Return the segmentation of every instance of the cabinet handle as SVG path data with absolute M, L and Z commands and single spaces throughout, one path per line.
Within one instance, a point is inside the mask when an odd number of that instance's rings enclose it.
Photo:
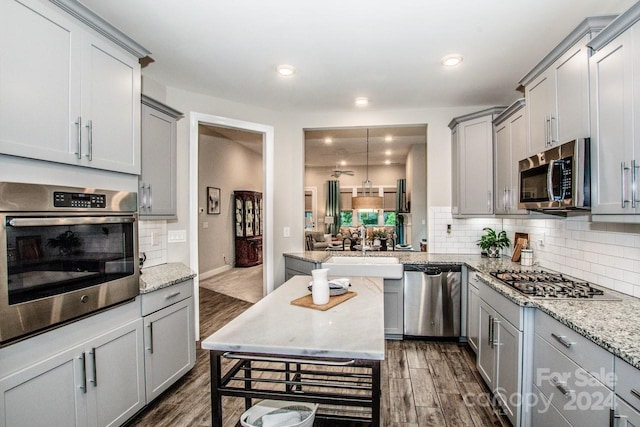
M 492 202 L 491 197 L 492 199 L 492 191 L 489 190 L 488 193 L 487 208 L 487 212 L 491 212 Z
M 561 336 L 554 333 L 551 333 L 551 336 L 555 339 L 561 344 L 567 348 L 571 348 L 574 343 L 566 340 L 566 336 Z
M 489 316 L 488 333 L 488 344 L 492 349 L 493 347 L 493 318 L 490 314 Z
M 574 390 L 568 389 L 566 388 L 566 384 L 563 383 L 554 378 L 552 378 L 551 382 L 565 397 L 568 396 L 574 392 Z
M 152 185 L 150 184 L 147 185 L 148 193 L 148 209 L 152 209 L 153 202 L 152 199 Z
M 86 156 L 90 162 L 91 160 L 92 162 L 92 120 L 89 120 L 86 126 L 88 130 L 88 153 Z
M 149 330 L 149 345 L 148 349 L 152 355 L 153 353 L 153 322 L 150 322 L 148 326 Z
M 624 162 L 621 162 L 621 196 L 622 208 L 626 208 L 626 205 L 629 201 L 625 199 L 626 193 L 625 178 L 624 174 L 626 170 L 630 170 L 626 166 L 626 162 L 622 161 Z
M 640 392 L 635 389 L 631 389 L 630 392 L 632 395 L 638 399 L 640 399 Z
M 168 300 L 175 297 L 179 296 L 182 293 L 178 291 L 167 295 L 166 297 L 165 295 L 165 300 Z
M 631 200 L 632 208 L 636 209 L 637 196 L 636 198 L 637 192 L 637 183 L 636 185 L 637 170 L 640 166 L 637 165 L 635 160 L 631 160 L 632 190 L 632 198 Z
M 80 386 L 80 388 L 86 395 L 87 391 L 87 383 L 86 366 L 86 362 L 85 353 L 84 352 L 80 355 L 79 359 L 81 360 L 82 366 L 82 382 Z
M 500 343 L 496 341 L 496 339 L 495 326 L 500 324 L 500 321 L 495 318 L 493 318 L 492 327 L 492 343 L 491 347 L 494 348 L 501 345 Z
M 553 121 L 555 120 L 557 121 L 556 117 L 555 117 L 552 115 L 550 115 L 549 124 L 549 133 L 550 137 L 549 139 L 550 145 L 556 144 L 557 140 L 554 140 L 553 135 Z
M 545 147 L 549 146 L 550 136 L 549 138 L 550 120 L 548 116 L 545 116 Z
M 96 356 L 96 349 L 94 348 L 93 347 L 89 354 L 91 354 L 93 363 L 92 368 L 93 379 L 88 381 L 93 383 L 94 387 L 97 387 L 97 375 Z
M 77 121 L 73 123 L 75 123 L 77 127 L 77 149 L 76 153 L 75 153 L 78 159 L 82 159 L 82 153 L 81 155 L 82 149 L 82 131 L 81 116 L 78 116 Z

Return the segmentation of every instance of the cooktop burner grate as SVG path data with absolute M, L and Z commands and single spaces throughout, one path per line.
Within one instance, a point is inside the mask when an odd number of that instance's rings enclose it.
M 596 300 L 620 300 L 602 290 L 585 281 L 574 280 L 567 277 L 560 273 L 551 272 L 542 270 L 532 270 L 528 271 L 516 270 L 498 270 L 490 272 L 490 274 L 505 284 L 524 294 L 534 298 L 555 299 L 573 299 Z

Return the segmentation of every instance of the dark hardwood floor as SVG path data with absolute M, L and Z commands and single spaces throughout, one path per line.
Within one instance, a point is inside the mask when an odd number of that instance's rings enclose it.
M 475 357 L 464 344 L 441 342 L 411 341 L 386 341 L 386 359 L 382 365 L 382 425 L 395 427 L 458 426 L 482 427 L 487 426 L 509 426 L 507 419 L 496 414 L 489 404 L 490 396 L 475 367 Z M 210 426 L 209 354 L 200 348 L 198 343 L 196 365 L 191 371 L 127 424 L 133 427 L 153 427 Z M 253 304 L 200 287 L 201 336 L 206 338 Z M 243 399 L 225 398 L 223 402 L 224 426 L 235 426 L 244 410 Z

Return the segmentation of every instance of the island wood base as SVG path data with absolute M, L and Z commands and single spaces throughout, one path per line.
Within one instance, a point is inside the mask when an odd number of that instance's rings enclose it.
M 246 409 L 252 407 L 252 399 L 271 399 L 289 401 L 314 402 L 321 405 L 316 415 L 316 425 L 380 426 L 380 398 L 381 382 L 380 360 L 342 359 L 264 354 L 238 353 L 210 350 L 212 427 L 222 427 L 222 396 L 244 397 Z M 223 358 L 231 362 L 231 367 L 223 375 L 222 368 Z

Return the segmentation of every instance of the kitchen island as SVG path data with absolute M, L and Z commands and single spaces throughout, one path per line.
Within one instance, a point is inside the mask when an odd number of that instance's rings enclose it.
M 350 277 L 351 285 L 350 290 L 358 295 L 325 311 L 292 305 L 291 301 L 309 294 L 307 287 L 311 280 L 311 276 L 295 276 L 215 333 L 202 342 L 202 348 L 210 351 L 211 381 L 212 426 L 222 426 L 222 396 L 244 397 L 247 409 L 255 402 L 251 399 L 270 399 L 319 403 L 321 407 L 315 419 L 328 425 L 353 422 L 376 426 L 380 426 L 380 365 L 385 353 L 383 311 L 383 280 L 379 278 Z

